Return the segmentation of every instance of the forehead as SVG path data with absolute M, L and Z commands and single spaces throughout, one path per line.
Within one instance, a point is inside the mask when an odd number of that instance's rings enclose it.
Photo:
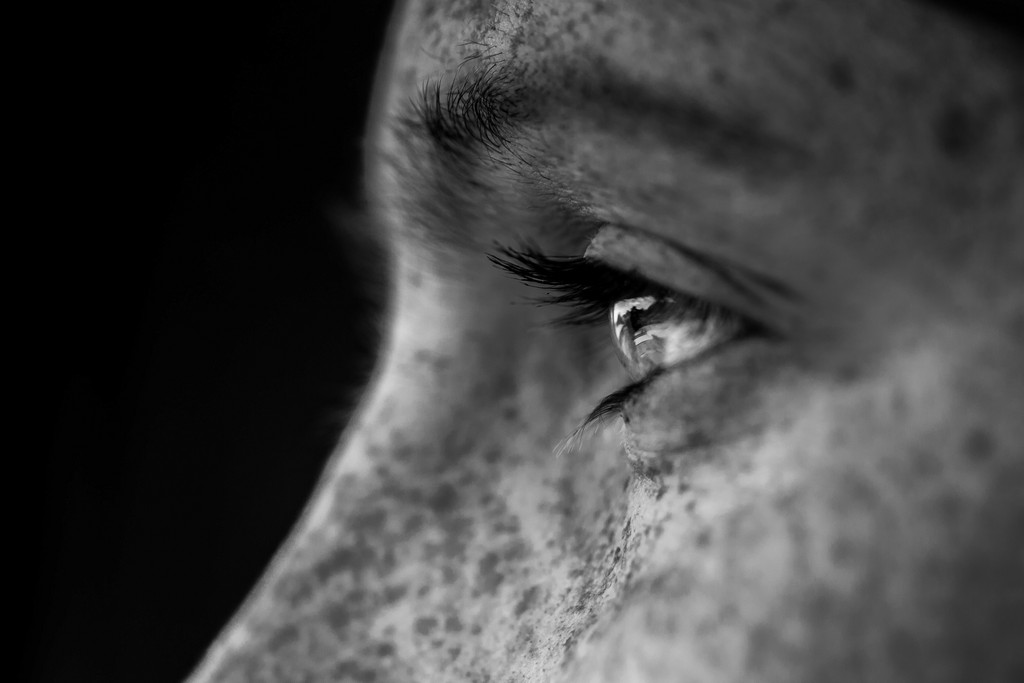
M 866 272 L 904 279 L 909 273 L 923 291 L 954 269 L 963 271 L 965 250 L 983 248 L 985 268 L 965 279 L 1005 276 L 1007 245 L 1019 241 L 1020 187 L 1024 186 L 1021 77 L 974 29 L 924 3 L 873 2 L 697 0 L 634 3 L 627 0 L 536 2 L 408 2 L 393 37 L 391 70 L 384 105 L 397 120 L 426 82 L 447 86 L 496 64 L 509 75 L 519 104 L 543 112 L 530 154 L 542 163 L 545 177 L 569 186 L 582 204 L 608 208 L 617 221 L 717 248 L 725 243 L 743 258 L 780 263 L 807 283 L 831 274 L 837 287 Z M 757 163 L 743 137 L 771 141 L 791 153 L 784 166 Z M 729 169 L 710 164 L 735 151 L 744 152 Z M 817 264 L 830 264 L 824 276 Z
M 765 73 L 782 70 L 793 79 L 827 66 L 826 75 L 839 90 L 855 87 L 848 60 L 865 51 L 899 69 L 905 79 L 922 70 L 934 78 L 979 56 L 980 50 L 963 30 L 967 25 L 925 3 L 902 0 L 873 0 L 859 3 L 787 0 L 665 0 L 637 3 L 626 0 L 585 0 L 569 3 L 552 0 L 444 0 L 436 2 L 405 0 L 396 15 L 406 19 L 403 39 L 395 47 L 426 66 L 453 68 L 469 57 L 482 54 L 529 65 L 534 77 L 553 82 L 600 67 L 626 70 L 645 81 L 676 85 L 708 75 L 706 71 L 749 71 Z M 945 59 L 944 70 L 928 69 L 922 61 L 930 50 L 941 51 Z M 865 38 L 870 36 L 872 50 L 866 50 Z M 760 64 L 753 54 L 769 60 Z

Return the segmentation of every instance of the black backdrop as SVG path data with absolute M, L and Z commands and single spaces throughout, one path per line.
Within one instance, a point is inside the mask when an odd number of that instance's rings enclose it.
M 48 90 L 55 123 L 46 127 L 46 179 L 36 216 L 47 216 L 59 206 L 67 216 L 32 229 L 46 255 L 46 270 L 36 278 L 43 321 L 35 326 L 46 362 L 38 380 L 47 395 L 36 411 L 44 416 L 46 447 L 28 487 L 27 583 L 29 644 L 20 649 L 23 680 L 169 683 L 183 678 L 245 595 L 297 516 L 373 362 L 373 291 L 382 266 L 351 241 L 345 220 L 332 217 L 358 207 L 361 131 L 390 4 L 331 1 L 264 3 L 237 8 L 181 3 L 132 11 L 83 9 L 81 16 L 61 15 L 62 32 L 50 47 L 57 58 L 40 88 Z

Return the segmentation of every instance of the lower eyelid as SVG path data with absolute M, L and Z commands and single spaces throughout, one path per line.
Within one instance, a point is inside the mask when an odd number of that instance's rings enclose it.
M 733 441 L 760 431 L 766 411 L 762 410 L 768 391 L 779 385 L 782 377 L 793 371 L 785 348 L 769 340 L 750 339 L 728 345 L 699 359 L 666 369 L 643 381 L 642 386 L 621 403 L 620 409 L 628 437 L 635 447 L 650 451 L 684 451 Z
M 716 354 L 727 352 L 721 347 L 744 341 L 741 336 L 732 342 L 725 342 L 711 346 L 679 363 L 655 369 L 633 382 L 604 397 L 599 402 L 579 426 L 573 436 L 573 439 L 588 427 L 599 425 L 616 417 L 622 417 L 625 423 L 629 424 L 631 407 L 641 401 L 655 383 L 663 376 L 674 373 L 692 371 L 711 360 Z

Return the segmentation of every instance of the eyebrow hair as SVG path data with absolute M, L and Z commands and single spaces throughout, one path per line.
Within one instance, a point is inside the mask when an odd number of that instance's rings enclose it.
M 679 95 L 670 97 L 646 84 L 628 81 L 607 72 L 577 78 L 574 89 L 557 91 L 535 88 L 504 62 L 496 62 L 456 77 L 447 89 L 440 80 L 430 80 L 422 87 L 419 100 L 414 102 L 410 114 L 399 118 L 404 127 L 424 133 L 448 161 L 460 168 L 481 157 L 507 165 L 508 156 L 535 171 L 541 171 L 532 154 L 525 149 L 523 134 L 528 124 L 541 124 L 566 110 L 577 119 L 593 122 L 597 128 L 610 133 L 621 132 L 634 135 L 639 127 L 655 132 L 666 144 L 687 150 L 709 165 L 729 167 L 744 174 L 770 178 L 793 168 L 809 154 L 794 142 L 780 138 L 759 127 L 757 113 L 720 112 L 695 99 Z
M 424 131 L 432 142 L 453 160 L 464 160 L 479 153 L 481 149 L 494 154 L 509 152 L 515 135 L 515 122 L 523 117 L 516 95 L 517 89 L 501 62 L 495 62 L 465 77 L 458 77 L 447 89 L 440 78 L 429 80 L 422 86 L 419 100 L 413 103 L 411 116 L 404 117 L 402 122 L 407 127 Z

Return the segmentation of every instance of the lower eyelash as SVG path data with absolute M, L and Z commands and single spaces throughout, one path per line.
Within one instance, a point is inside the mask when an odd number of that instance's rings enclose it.
M 650 384 L 662 372 L 658 370 L 651 373 L 642 379 L 626 386 L 604 397 L 583 421 L 578 429 L 583 430 L 590 426 L 604 422 L 607 418 L 620 416 L 628 401 L 645 390 Z
M 622 416 L 626 404 L 634 397 L 646 390 L 649 385 L 662 371 L 655 371 L 642 379 L 626 386 L 604 397 L 598 404 L 574 430 L 556 446 L 555 451 L 556 455 L 560 455 L 578 450 L 587 429 L 591 427 L 603 425 L 611 418 Z

